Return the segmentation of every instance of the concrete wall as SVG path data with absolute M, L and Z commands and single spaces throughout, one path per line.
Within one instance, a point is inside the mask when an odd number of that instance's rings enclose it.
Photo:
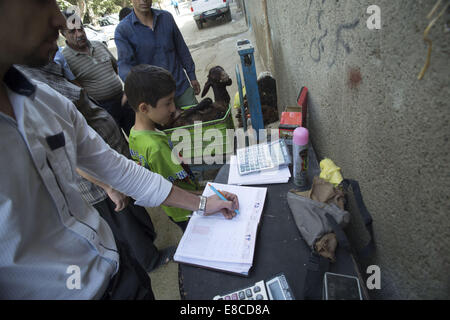
M 439 20 L 431 32 L 433 47 L 431 65 L 423 80 L 416 79 L 425 61 L 427 48 L 421 36 L 428 23 L 426 16 L 436 1 L 386 0 L 369 1 L 359 0 L 245 0 L 255 36 L 257 49 L 260 53 L 266 66 L 277 78 L 279 107 L 294 104 L 300 87 L 306 86 L 310 89 L 309 102 L 309 125 L 313 141 L 319 157 L 330 157 L 340 167 L 345 177 L 359 180 L 367 207 L 374 217 L 374 229 L 378 251 L 371 263 L 381 266 L 382 290 L 370 292 L 374 298 L 397 299 L 450 299 L 450 204 L 449 125 L 450 77 L 450 33 L 445 33 L 444 19 Z M 365 12 L 374 3 L 381 8 L 382 30 L 368 30 L 366 23 L 370 15 Z
M 250 19 L 248 23 L 253 33 L 256 42 L 252 44 L 258 49 L 257 56 L 261 58 L 265 66 L 265 70 L 257 70 L 258 75 L 260 71 L 274 71 L 273 58 L 273 51 L 270 31 L 268 17 L 267 6 L 265 6 L 263 2 L 259 1 L 259 5 L 255 5 L 250 1 L 246 1 L 244 9 L 249 17 L 250 14 Z M 249 7 L 247 10 L 247 5 Z

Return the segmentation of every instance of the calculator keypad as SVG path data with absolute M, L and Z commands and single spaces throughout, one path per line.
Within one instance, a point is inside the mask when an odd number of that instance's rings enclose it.
M 264 281 L 259 281 L 254 285 L 250 287 L 234 292 L 221 296 L 217 296 L 213 299 L 215 300 L 269 300 L 268 295 L 266 291 Z
M 280 140 L 269 144 L 261 144 L 249 146 L 249 147 L 237 150 L 238 169 L 240 174 L 246 174 L 263 170 L 273 169 L 279 166 L 287 165 L 289 162 L 289 158 L 286 145 L 284 141 Z

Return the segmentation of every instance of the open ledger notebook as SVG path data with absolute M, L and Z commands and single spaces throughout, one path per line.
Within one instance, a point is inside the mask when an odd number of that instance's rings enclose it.
M 221 213 L 208 216 L 193 215 L 174 255 L 174 261 L 193 265 L 247 276 L 252 265 L 258 227 L 264 205 L 267 188 L 245 187 L 211 183 L 217 190 L 230 192 L 236 194 L 239 199 L 239 208 L 240 214 L 236 216 L 231 220 L 225 219 Z M 205 196 L 210 196 L 215 193 L 207 186 L 202 194 Z

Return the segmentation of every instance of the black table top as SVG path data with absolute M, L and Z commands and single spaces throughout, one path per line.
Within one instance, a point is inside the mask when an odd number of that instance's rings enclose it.
M 222 272 L 181 264 L 179 266 L 180 293 L 182 299 L 195 300 L 211 300 L 214 296 L 231 292 L 252 285 L 261 280 L 267 280 L 280 273 L 284 273 L 296 299 L 301 301 L 304 297 L 304 286 L 307 266 L 311 251 L 298 230 L 288 205 L 286 198 L 288 191 L 295 188 L 292 177 L 288 184 L 264 185 L 258 187 L 268 187 L 266 199 L 260 222 L 256 244 L 253 265 L 248 277 L 243 277 Z M 338 246 L 336 253 L 336 263 L 330 265 L 329 272 L 358 276 L 352 256 L 346 251 Z M 320 173 L 314 150 L 310 146 L 309 157 L 310 165 L 308 174 L 311 182 L 313 176 Z M 214 182 L 227 184 L 228 179 L 229 165 L 223 165 Z

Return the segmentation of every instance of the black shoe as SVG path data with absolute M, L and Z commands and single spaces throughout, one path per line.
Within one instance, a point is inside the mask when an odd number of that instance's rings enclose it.
M 159 255 L 158 259 L 154 265 L 150 270 L 147 270 L 147 272 L 151 272 L 155 270 L 156 270 L 162 266 L 166 265 L 171 261 L 173 261 L 173 257 L 176 251 L 177 247 L 178 246 L 173 246 L 169 247 L 159 251 Z

